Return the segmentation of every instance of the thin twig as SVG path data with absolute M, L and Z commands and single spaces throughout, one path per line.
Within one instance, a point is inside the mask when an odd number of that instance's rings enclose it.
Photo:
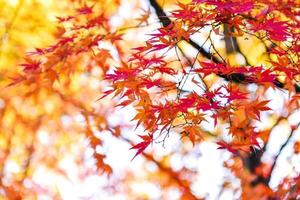
M 267 183 L 269 183 L 272 176 L 273 171 L 277 163 L 278 159 L 281 154 L 283 150 L 287 145 L 290 141 L 295 131 L 299 128 L 300 124 L 300 122 L 299 122 L 296 127 L 293 127 L 288 137 L 284 143 L 283 143 L 274 159 L 274 161 L 270 170 L 269 175 L 266 179 Z

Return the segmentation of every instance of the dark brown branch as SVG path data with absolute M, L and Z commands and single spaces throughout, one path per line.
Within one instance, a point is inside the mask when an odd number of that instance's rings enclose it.
M 233 36 L 232 35 L 233 31 L 234 33 L 234 29 L 233 27 L 229 28 L 227 24 L 224 24 L 224 38 L 225 42 L 226 52 L 228 55 L 232 53 L 239 53 L 244 57 L 245 61 L 245 65 L 250 65 L 248 60 L 246 56 L 246 55 L 243 54 L 237 41 L 237 38 Z
M 224 38 L 226 50 L 226 53 L 229 54 L 233 53 L 237 51 L 237 43 L 236 38 L 231 36 L 232 29 L 229 28 L 227 24 L 224 24 Z
M 156 0 L 149 0 L 150 4 L 155 11 L 156 14 L 163 26 L 165 27 L 169 26 L 172 22 L 171 20 L 166 14 L 162 8 L 157 2 Z M 222 74 L 216 74 L 219 76 L 225 79 L 226 81 L 240 83 L 245 84 L 252 83 L 256 83 L 253 81 L 249 81 L 248 77 L 244 74 L 239 73 L 235 73 L 235 74 L 226 75 Z M 196 49 L 206 58 L 214 62 L 215 63 L 223 63 L 218 58 L 213 55 L 208 51 L 206 51 L 203 47 L 199 46 L 196 42 L 191 39 L 187 40 L 189 41 L 185 40 L 187 42 Z M 281 89 L 284 89 L 285 85 L 285 84 L 276 79 L 273 83 L 275 86 Z M 300 93 L 300 87 L 298 84 L 294 84 L 294 86 L 296 93 Z
M 154 9 L 157 16 L 164 27 L 165 27 L 169 26 L 172 22 L 171 20 L 166 14 L 162 8 L 157 2 L 156 0 L 149 0 L 149 1 L 151 5 Z M 220 61 L 214 56 L 210 53 L 208 52 L 202 47 L 194 41 L 191 39 L 187 40 L 189 41 L 185 40 L 187 42 L 196 49 L 206 58 L 210 60 L 211 60 L 216 63 L 220 63 Z
M 156 0 L 149 0 L 149 1 L 151 5 L 154 9 L 156 13 L 157 16 L 164 27 L 166 27 L 172 23 L 170 19 L 168 18 L 166 14 L 162 8 L 157 2 Z

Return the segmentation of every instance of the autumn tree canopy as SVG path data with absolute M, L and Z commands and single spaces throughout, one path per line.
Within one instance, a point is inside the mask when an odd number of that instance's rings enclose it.
M 0 96 L 0 196 L 4 199 L 179 199 L 187 200 L 200 199 L 300 199 L 300 130 L 299 110 L 300 96 L 300 2 L 296 0 L 163 0 L 85 0 L 40 1 L 36 0 L 0 0 L 0 83 L 1 87 Z

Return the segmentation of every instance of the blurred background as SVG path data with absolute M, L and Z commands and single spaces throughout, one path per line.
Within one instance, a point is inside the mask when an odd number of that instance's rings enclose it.
M 104 42 L 98 44 L 97 58 L 89 59 L 94 55 L 88 54 L 75 55 L 61 64 L 59 78 L 56 71 L 46 79 L 33 75 L 27 78 L 24 83 L 7 86 L 13 81 L 18 82 L 15 75 L 21 73 L 25 55 L 29 53 L 54 44 L 57 38 L 72 25 L 67 21 L 59 24 L 59 18 L 74 15 L 74 11 L 86 2 L 76 0 L 0 0 L 0 175 L 0 199 L 65 199 L 69 200 L 83 199 L 112 200 L 138 199 L 194 199 L 202 197 L 209 199 L 239 199 L 241 192 L 241 180 L 223 163 L 239 168 L 239 161 L 232 158 L 230 153 L 218 149 L 209 136 L 203 143 L 193 146 L 189 140 L 182 139 L 180 134 L 174 132 L 167 141 L 165 147 L 160 144 L 151 145 L 144 155 L 139 155 L 132 161 L 135 151 L 129 149 L 140 140 L 137 134 L 143 134 L 143 128 L 135 128 L 135 122 L 131 121 L 135 115 L 134 109 L 129 106 L 125 108 L 115 107 L 115 103 L 110 97 L 97 101 L 107 89 L 107 83 L 102 81 L 104 73 L 112 66 L 117 66 L 118 55 L 126 56 L 132 47 L 142 44 L 145 40 L 146 34 L 160 26 L 147 1 L 139 0 L 110 0 L 88 1 L 89 6 L 96 4 L 95 9 L 106 13 L 109 30 L 113 31 L 118 30 L 124 35 L 122 40 L 115 44 Z M 271 187 L 276 187 L 283 177 L 295 174 L 295 168 L 299 167 L 299 156 L 288 157 L 294 149 L 294 142 L 298 139 L 299 130 L 281 158 L 275 176 L 271 181 Z M 280 148 L 280 141 L 288 136 L 290 125 L 297 121 L 297 113 L 278 123 L 281 125 L 274 131 L 280 133 L 269 144 L 268 155 L 264 158 L 267 164 Z M 275 123 L 288 96 L 280 91 L 269 91 L 267 95 L 277 101 L 272 101 L 271 106 L 278 114 L 262 116 L 261 129 L 269 130 Z M 260 42 L 250 38 L 244 41 L 242 51 L 248 51 L 251 64 L 258 64 L 264 61 L 266 49 Z M 167 9 L 174 9 L 173 1 L 159 1 Z M 215 35 L 215 40 L 220 41 L 219 50 L 225 54 L 224 42 Z M 224 126 L 213 130 L 208 122 L 207 128 L 217 133 L 223 132 Z M 139 17 L 150 15 L 146 23 Z M 187 48 L 192 57 L 198 53 Z M 200 42 L 204 38 L 197 36 Z

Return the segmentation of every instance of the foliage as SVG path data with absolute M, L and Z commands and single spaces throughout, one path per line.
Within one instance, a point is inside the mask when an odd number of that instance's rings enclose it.
M 160 185 L 159 199 L 177 199 L 169 191 L 176 190 L 180 199 L 226 199 L 227 194 L 233 199 L 299 199 L 299 171 L 293 160 L 299 160 L 299 145 L 297 133 L 299 125 L 299 60 L 299 2 L 290 0 L 249 0 L 245 1 L 199 0 L 177 2 L 139 1 L 69 1 L 72 6 L 56 17 L 57 31 L 53 33 L 54 42 L 27 52 L 24 60 L 18 65 L 22 70 L 13 71 L 10 80 L 3 80 L 1 119 L 3 167 L 12 159 L 21 166 L 13 178 L 3 168 L 0 185 L 8 199 L 18 199 L 39 193 L 38 184 L 31 190 L 26 188 L 25 178 L 35 183 L 33 171 L 38 172 L 40 162 L 52 170 L 61 171 L 55 163 L 62 159 L 60 152 L 68 153 L 79 165 L 86 166 L 83 150 L 91 149 L 98 173 L 124 188 L 123 193 L 111 185 L 112 195 L 125 194 L 132 199 L 150 199 L 151 196 L 140 196 L 131 191 L 130 186 L 139 177 L 128 170 L 123 180 L 113 177 L 116 172 L 106 158 L 109 154 L 103 150 L 109 143 L 104 134 L 130 145 L 136 152 L 130 165 L 135 165 L 136 160 L 143 156 L 145 162 L 154 164 L 156 168 L 150 171 L 145 163 L 143 169 L 150 182 Z M 194 151 L 209 143 L 225 158 L 220 160 L 226 173 L 214 194 L 199 193 L 195 188 L 197 174 L 206 173 L 189 165 L 175 166 L 171 159 L 191 157 L 195 160 L 201 159 Z M 289 145 L 294 146 L 288 157 L 292 169 L 274 186 L 272 182 L 282 154 Z M 124 119 L 117 123 L 112 118 L 119 115 L 125 109 L 126 119 L 133 112 L 132 120 L 140 140 L 136 144 L 126 132 L 130 123 Z M 178 146 L 163 156 L 158 154 L 156 150 L 160 144 L 164 147 L 179 136 Z M 20 30 L 11 28 L 14 22 L 9 22 L 1 37 L 3 42 L 12 29 L 18 35 L 23 26 L 15 24 Z M 83 137 L 89 141 L 88 145 L 74 151 L 74 147 Z M 129 16 L 124 13 L 126 7 L 138 12 Z M 57 198 L 58 192 L 49 191 L 48 195 Z M 51 138 L 43 142 L 40 138 L 43 134 Z M 84 173 L 95 173 L 95 169 L 87 168 Z M 44 19 L 36 12 L 32 18 Z M 47 160 L 41 152 L 47 148 Z M 24 159 L 15 159 L 19 151 Z M 276 152 L 273 141 L 280 143 Z M 153 145 L 153 153 L 149 150 Z M 2 44 L 2 48 L 9 49 Z

